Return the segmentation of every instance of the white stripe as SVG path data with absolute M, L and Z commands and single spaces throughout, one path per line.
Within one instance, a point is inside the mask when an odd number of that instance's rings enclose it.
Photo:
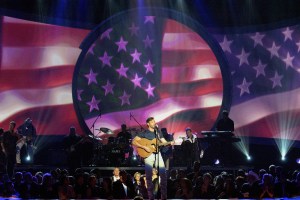
M 236 105 L 231 108 L 230 114 L 235 123 L 235 128 L 242 127 L 259 120 L 275 113 L 287 111 L 291 111 L 296 109 L 300 109 L 300 89 L 296 89 L 291 91 L 278 94 L 273 94 L 260 97 L 256 98 L 240 104 Z
M 16 90 L 12 90 L 0 93 L 0 107 L 1 113 L 0 118 L 0 122 L 3 122 L 4 120 L 18 112 L 22 111 L 26 109 L 34 108 L 42 106 L 51 106 L 69 104 L 73 104 L 72 95 L 72 88 L 71 84 L 66 85 L 50 89 L 34 89 Z
M 21 48 L 15 47 L 5 47 L 2 49 L 3 53 L 2 62 L 2 69 L 16 69 L 45 68 L 50 66 L 63 65 L 74 65 L 76 62 L 78 57 L 81 52 L 80 48 L 64 47 L 59 47 L 59 43 L 57 47 L 19 47 Z
M 182 80 L 175 79 L 177 83 L 185 82 L 200 81 L 198 80 L 212 79 L 217 77 L 221 77 L 221 73 L 219 65 L 212 65 L 206 64 L 207 65 L 202 64 L 204 65 L 197 65 L 188 67 L 184 66 L 178 67 L 162 67 L 162 83 L 173 83 L 174 81 L 174 77 L 176 78 L 175 74 L 179 75 L 182 79 Z
M 139 123 L 144 124 L 147 118 L 151 116 L 155 117 L 157 123 L 158 122 L 162 121 L 174 114 L 186 110 L 216 107 L 220 106 L 222 102 L 222 93 L 220 92 L 199 96 L 195 96 L 175 97 L 163 99 L 156 102 L 148 106 L 134 110 L 115 112 L 102 115 L 99 119 L 95 124 L 95 128 L 106 127 L 112 130 L 120 129 L 120 124 L 126 123 L 130 127 L 136 126 L 138 124 L 132 119 L 130 122 L 130 113 L 136 118 Z M 85 121 L 89 128 L 95 121 L 96 117 L 91 118 Z
M 191 33 L 165 33 L 163 38 L 162 49 L 165 50 L 202 50 L 200 49 L 206 50 L 210 50 L 210 48 L 204 40 L 195 32 Z

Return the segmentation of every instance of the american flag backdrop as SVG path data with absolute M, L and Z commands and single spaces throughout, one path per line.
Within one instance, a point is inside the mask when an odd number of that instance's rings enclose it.
M 28 117 L 32 118 L 39 135 L 65 135 L 71 125 L 75 126 L 80 133 L 86 132 L 100 114 L 94 128 L 106 127 L 115 131 L 119 129 L 121 124 L 125 123 L 130 127 L 139 127 L 136 120 L 144 126 L 147 117 L 154 116 L 161 127 L 165 127 L 171 132 L 175 132 L 175 138 L 183 133 L 185 127 L 192 127 L 195 131 L 210 130 L 216 121 L 222 105 L 224 84 L 220 67 L 215 54 L 205 40 L 196 32 L 178 21 L 153 15 L 144 15 L 129 19 L 102 28 L 98 37 L 89 44 L 87 49 L 80 50 L 79 46 L 92 30 L 87 30 L 39 23 L 7 17 L 3 17 L 1 28 L 0 114 L 0 127 L 7 128 L 10 120 L 15 120 L 19 125 Z M 232 87 L 230 91 L 231 101 L 230 116 L 235 122 L 237 132 L 247 128 L 249 136 L 272 138 L 275 130 L 284 130 L 289 133 L 285 138 L 300 140 L 296 131 L 299 127 L 297 122 L 299 106 L 298 96 L 299 78 L 299 67 L 300 34 L 299 26 L 288 26 L 279 28 L 271 28 L 265 31 L 242 32 L 238 34 L 210 32 L 222 49 L 229 65 L 227 69 L 231 75 Z M 284 120 L 286 124 L 279 127 L 271 126 Z M 83 53 L 82 62 L 75 64 L 81 53 Z
M 27 117 L 31 117 L 39 135 L 58 135 L 68 133 L 70 125 L 76 126 L 78 132 L 82 132 L 80 127 L 73 107 L 72 92 L 72 77 L 76 61 L 80 52 L 79 46 L 81 42 L 91 30 L 85 30 L 39 23 L 8 17 L 2 17 L 1 34 L 0 97 L 0 127 L 7 129 L 11 120 L 16 120 L 17 126 L 22 124 Z
M 300 106 L 299 95 L 300 78 L 299 74 L 300 70 L 300 59 L 299 55 L 300 51 L 300 29 L 299 25 L 277 28 L 269 28 L 265 31 L 236 34 L 215 34 L 214 36 L 220 44 L 230 64 L 233 85 L 232 88 L 232 100 L 231 115 L 235 122 L 236 133 L 240 130 L 244 133 L 246 131 L 248 136 L 259 137 L 270 137 L 294 140 L 300 140 L 298 132 L 299 128 L 299 110 Z
M 195 32 L 184 25 L 174 20 L 156 16 L 139 15 L 138 17 L 133 14 L 133 16 L 125 17 L 105 28 L 86 50 L 85 56 L 81 63 L 77 65 L 74 81 L 78 106 L 79 116 L 83 117 L 87 127 L 91 127 L 96 120 L 95 127 L 105 127 L 116 131 L 124 123 L 131 127 L 139 128 L 139 124 L 146 128 L 145 122 L 148 117 L 153 116 L 160 127 L 166 127 L 170 132 L 174 132 L 178 135 L 183 134 L 186 127 L 191 126 L 196 130 L 209 130 L 213 125 L 218 115 L 222 101 L 223 87 L 220 67 L 213 52 L 206 42 Z M 96 119 L 101 113 L 101 118 Z

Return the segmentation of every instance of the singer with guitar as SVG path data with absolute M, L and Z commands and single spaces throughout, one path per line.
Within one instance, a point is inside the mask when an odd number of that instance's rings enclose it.
M 167 178 L 165 166 L 163 159 L 159 151 L 159 146 L 165 145 L 169 144 L 174 145 L 174 141 L 168 143 L 159 129 L 153 117 L 149 117 L 146 122 L 148 129 L 140 133 L 133 139 L 132 143 L 136 148 L 139 155 L 144 158 L 146 178 L 148 194 L 149 199 L 155 199 L 153 191 L 154 187 L 152 181 L 152 171 L 153 167 L 159 169 L 159 175 L 161 179 L 160 185 L 161 193 L 161 199 L 167 199 Z

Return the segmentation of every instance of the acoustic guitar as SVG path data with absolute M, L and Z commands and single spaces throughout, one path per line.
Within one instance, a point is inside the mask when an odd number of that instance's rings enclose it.
M 152 153 L 157 153 L 157 148 L 156 150 L 157 142 L 156 138 L 155 138 L 151 140 L 145 138 L 141 138 L 141 140 L 139 140 L 139 143 L 144 146 L 150 147 L 151 151 L 152 152 L 148 152 L 142 148 L 138 147 L 136 148 L 137 152 L 140 157 L 145 158 L 149 157 Z M 174 141 L 172 141 L 164 143 L 158 142 L 158 146 L 164 146 L 169 145 Z

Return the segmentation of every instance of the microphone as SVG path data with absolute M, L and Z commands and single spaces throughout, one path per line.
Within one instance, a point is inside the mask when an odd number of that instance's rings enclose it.
M 159 126 L 158 128 L 158 124 L 155 124 L 155 129 L 157 129 L 158 131 Z
M 131 112 L 130 111 L 130 121 L 132 117 Z

